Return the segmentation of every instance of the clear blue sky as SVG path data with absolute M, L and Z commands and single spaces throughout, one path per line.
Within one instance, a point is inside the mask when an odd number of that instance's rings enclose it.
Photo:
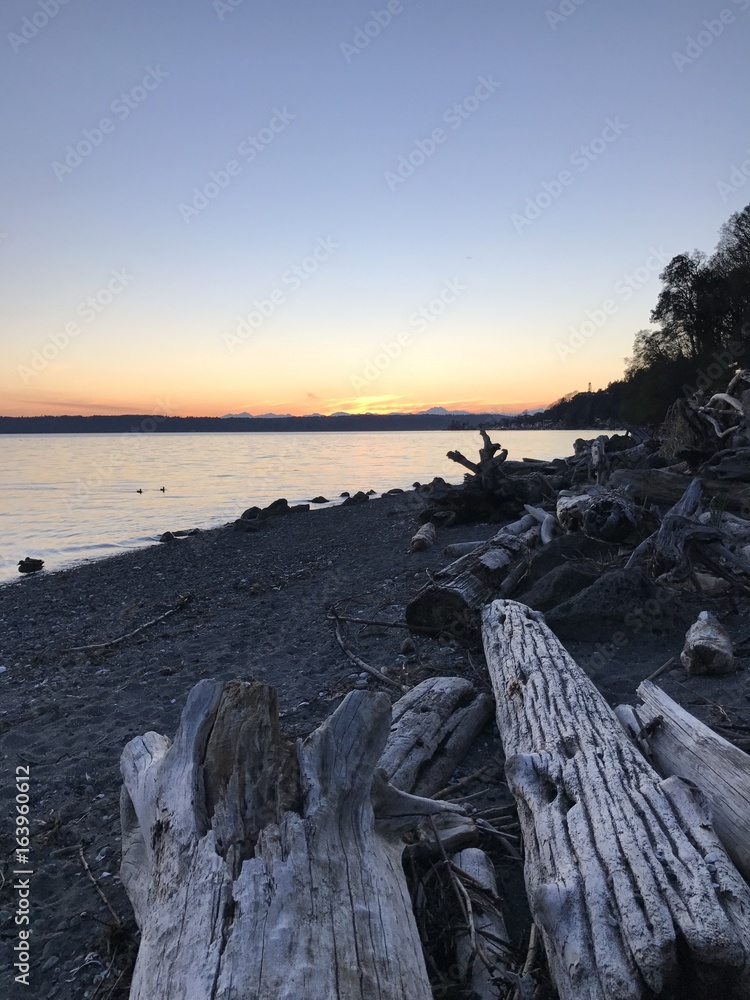
M 750 156 L 750 0 L 562 3 L 423 0 L 312 3 L 259 0 L 67 0 L 5 0 L 0 15 L 3 158 L 0 191 L 0 413 L 285 411 L 289 412 L 534 406 L 619 376 L 637 330 L 647 325 L 664 259 L 687 249 L 713 249 L 721 222 L 750 201 L 750 182 L 722 195 L 717 186 Z M 574 335 L 589 318 L 591 337 Z

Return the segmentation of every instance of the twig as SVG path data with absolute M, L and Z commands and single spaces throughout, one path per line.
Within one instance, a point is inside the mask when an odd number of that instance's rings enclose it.
M 122 921 L 112 907 L 96 879 L 93 875 L 85 858 L 83 851 L 83 845 L 80 844 L 78 850 L 79 856 L 83 866 L 90 880 L 104 903 L 116 922 L 117 927 L 122 927 Z
M 103 974 L 96 988 L 91 996 L 91 1000 L 94 1000 L 111 970 L 118 952 L 115 949 L 111 960 L 107 968 Z
M 475 780 L 487 770 L 490 765 L 486 764 L 476 771 L 457 782 L 447 786 L 434 794 L 432 798 L 438 800 L 444 799 L 450 794 L 466 786 Z
M 192 593 L 179 598 L 176 606 L 154 619 L 143 624 L 131 632 L 117 638 L 100 643 L 93 644 L 77 647 L 73 647 L 63 650 L 63 652 L 85 651 L 105 648 L 116 645 L 134 636 L 145 629 L 165 619 L 185 607 L 192 599 Z
M 646 678 L 647 681 L 652 681 L 663 674 L 670 666 L 674 661 L 676 657 L 672 656 L 663 664 L 659 668 Z
M 110 1000 L 114 993 L 117 988 L 120 981 L 123 977 L 125 973 L 125 970 L 122 970 L 119 974 L 113 985 L 107 995 L 106 1000 Z
M 342 634 L 339 617 L 336 611 L 332 610 L 329 614 L 329 620 L 335 621 L 335 632 L 337 640 L 344 654 L 360 669 L 368 673 L 382 682 L 403 693 L 409 690 L 408 686 L 404 686 L 388 677 L 376 668 L 368 664 L 354 653 L 350 648 L 348 643 Z
M 386 628 L 403 629 L 410 631 L 421 632 L 430 632 L 435 630 L 416 626 L 411 626 L 404 622 L 393 622 L 360 618 L 339 614 L 333 607 L 330 612 L 339 620 L 358 624 L 374 626 Z

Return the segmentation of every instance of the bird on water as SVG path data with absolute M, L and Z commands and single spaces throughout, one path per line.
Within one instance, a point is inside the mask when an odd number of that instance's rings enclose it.
M 139 488 L 135 492 L 142 494 L 143 492 L 143 490 Z
M 27 557 L 18 563 L 18 571 L 21 573 L 32 573 L 40 571 L 43 568 L 44 560 Z

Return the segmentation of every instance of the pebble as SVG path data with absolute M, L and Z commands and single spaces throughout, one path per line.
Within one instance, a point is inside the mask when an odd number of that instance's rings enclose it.
M 51 969 L 59 963 L 59 957 L 55 955 L 51 955 L 41 966 L 41 972 L 45 972 Z

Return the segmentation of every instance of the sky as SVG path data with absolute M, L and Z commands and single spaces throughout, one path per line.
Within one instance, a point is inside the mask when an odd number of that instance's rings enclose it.
M 636 332 L 648 326 L 664 265 L 678 252 L 714 249 L 722 222 L 750 202 L 750 0 L 636 0 L 618 5 L 598 0 L 356 0 L 127 0 L 5 0 L 0 11 L 0 128 L 0 414 L 126 413 L 186 415 L 418 411 L 431 407 L 512 412 L 547 405 L 570 391 L 602 388 L 621 375 Z

